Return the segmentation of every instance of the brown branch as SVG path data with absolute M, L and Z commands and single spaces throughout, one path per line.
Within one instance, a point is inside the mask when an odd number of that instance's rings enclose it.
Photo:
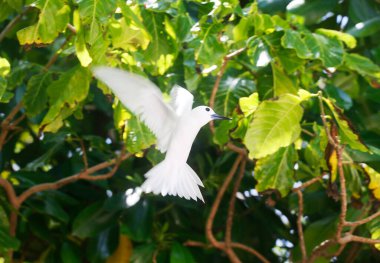
M 314 248 L 311 255 L 309 259 L 309 262 L 314 262 L 318 257 L 323 256 L 326 249 L 335 244 L 336 244 L 336 241 L 332 239 L 330 239 L 323 241 L 321 244 Z
M 307 255 L 304 237 L 302 224 L 303 212 L 304 203 L 303 199 L 303 195 L 301 190 L 296 191 L 296 192 L 298 196 L 298 204 L 299 208 L 297 220 L 298 236 L 299 234 L 300 245 L 302 256 L 302 263 L 306 263 L 307 261 Z
M 12 131 L 10 130 L 14 129 L 14 125 L 17 125 L 23 118 L 24 117 L 19 117 L 19 118 L 15 120 L 15 124 L 13 123 L 12 122 L 12 121 L 17 114 L 21 109 L 23 105 L 22 101 L 21 103 L 20 101 L 11 111 L 7 117 L 2 121 L 1 125 L 0 144 L 0 151 L 1 153 L 4 144 L 5 144 L 9 131 Z
M 356 221 L 352 222 L 350 222 L 346 221 L 344 225 L 347 226 L 357 226 L 368 223 L 370 221 L 380 216 L 380 211 L 376 212 L 377 213 L 370 215 L 372 216 L 368 216 L 368 217 L 361 220 Z
M 347 200 L 346 185 L 343 167 L 342 161 L 343 157 L 343 148 L 337 144 L 336 143 L 337 148 L 335 149 L 337 150 L 338 168 L 339 177 L 341 189 L 340 193 L 341 205 L 341 211 L 339 217 L 339 224 L 338 222 L 336 237 L 338 242 L 340 242 L 340 240 L 343 228 L 346 222 L 347 206 Z
M 240 186 L 242 179 L 244 175 L 246 164 L 246 160 L 242 159 L 240 166 L 240 170 L 236 181 L 232 192 L 229 204 L 227 219 L 226 226 L 226 231 L 225 240 L 226 246 L 227 248 L 231 248 L 231 244 L 232 236 L 231 238 L 233 221 L 234 212 L 235 208 L 236 194 Z
M 9 201 L 11 205 L 15 208 L 17 208 L 17 196 L 13 186 L 12 185 L 9 181 L 0 177 L 0 184 L 3 188 L 7 195 Z
M 270 261 L 266 259 L 263 255 L 254 249 L 250 247 L 240 243 L 234 242 L 232 242 L 231 245 L 232 248 L 237 248 L 247 252 L 257 257 L 261 262 L 266 263 L 270 263 Z M 213 246 L 209 244 L 206 244 L 202 242 L 195 241 L 189 240 L 184 243 L 185 246 L 201 247 L 205 249 L 209 249 L 213 248 Z M 223 245 L 225 244 L 223 242 L 219 242 Z
M 221 242 L 217 241 L 213 234 L 212 229 L 215 216 L 217 212 L 223 196 L 235 173 L 239 165 L 242 160 L 242 156 L 240 154 L 235 161 L 230 171 L 223 184 L 218 192 L 215 200 L 212 206 L 209 216 L 207 220 L 205 229 L 206 233 L 206 236 L 210 243 L 215 247 L 219 249 L 224 249 L 224 244 L 223 246 Z
M 310 180 L 305 182 L 300 186 L 296 188 L 293 188 L 292 191 L 295 192 L 299 191 L 306 188 L 315 183 L 319 181 L 320 181 L 323 176 L 324 175 L 319 175 L 321 176 L 318 176 Z
M 63 50 L 63 49 L 70 40 L 73 35 L 74 34 L 70 34 L 64 41 L 59 48 L 49 60 L 46 64 L 44 68 L 45 72 L 46 71 L 55 63 L 58 58 L 60 54 L 60 51 Z
M 129 153 L 120 156 L 109 161 L 104 162 L 91 167 L 86 170 L 68 177 L 66 177 L 60 180 L 55 182 L 36 185 L 23 192 L 18 198 L 18 204 L 19 206 L 27 199 L 32 195 L 38 192 L 49 190 L 55 190 L 75 181 L 79 180 L 83 180 L 94 181 L 107 179 L 113 176 L 117 169 L 121 161 L 126 160 L 133 155 Z M 106 168 L 114 164 L 116 164 L 111 171 L 107 173 L 102 175 L 92 176 L 91 174 Z
M 342 238 L 340 238 L 339 242 L 340 244 L 344 244 L 350 242 L 356 242 L 370 244 L 374 245 L 376 244 L 380 244 L 380 240 L 376 239 L 367 238 L 359 236 L 348 234 L 347 234 Z
M 87 155 L 84 143 L 82 139 L 79 139 L 79 142 L 81 147 L 82 153 L 82 157 L 85 169 L 84 167 L 84 170 L 86 170 L 88 169 L 88 162 Z
M 240 49 L 235 51 L 225 56 L 222 63 L 220 70 L 217 75 L 217 77 L 212 90 L 209 102 L 209 106 L 214 109 L 214 105 L 217 92 L 219 88 L 220 82 L 223 76 L 228 64 L 229 60 L 234 57 L 240 54 L 246 50 L 246 48 L 242 48 Z M 215 130 L 214 123 L 212 120 L 210 123 L 210 128 L 212 132 L 213 134 Z

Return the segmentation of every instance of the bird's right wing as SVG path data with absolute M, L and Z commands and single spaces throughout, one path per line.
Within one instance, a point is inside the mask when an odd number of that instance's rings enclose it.
M 173 109 L 178 116 L 180 116 L 187 112 L 191 111 L 192 109 L 192 105 L 194 100 L 194 96 L 187 90 L 183 88 L 178 85 L 175 85 L 172 89 L 170 93 L 171 99 L 170 104 Z
M 173 110 L 164 101 L 161 92 L 157 86 L 147 79 L 142 77 L 119 69 L 101 66 L 93 68 L 94 75 L 111 89 L 123 104 L 143 121 L 157 137 L 157 147 L 162 153 L 167 151 L 172 133 L 174 131 L 177 121 L 177 116 Z

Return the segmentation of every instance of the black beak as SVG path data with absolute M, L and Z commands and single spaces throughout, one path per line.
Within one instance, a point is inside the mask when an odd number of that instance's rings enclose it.
M 216 114 L 212 114 L 211 116 L 213 120 L 232 120 L 232 119 L 227 117 Z

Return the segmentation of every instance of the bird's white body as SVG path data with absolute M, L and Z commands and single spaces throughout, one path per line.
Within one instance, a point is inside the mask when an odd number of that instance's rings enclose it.
M 205 106 L 200 106 L 192 109 L 193 99 L 193 95 L 183 88 L 175 85 L 170 94 L 172 99 L 169 103 L 165 103 L 163 99 L 160 91 L 155 85 L 145 78 L 117 69 L 106 67 L 97 67 L 93 70 L 95 76 L 107 84 L 125 106 L 135 114 L 139 116 L 157 137 L 157 148 L 162 152 L 166 152 L 165 160 L 155 166 L 145 174 L 147 180 L 141 185 L 144 192 L 157 194 L 178 196 L 188 199 L 203 200 L 199 187 L 203 185 L 200 179 L 190 166 L 186 163 L 193 143 L 201 127 L 213 119 L 227 119 L 218 115 L 211 109 Z

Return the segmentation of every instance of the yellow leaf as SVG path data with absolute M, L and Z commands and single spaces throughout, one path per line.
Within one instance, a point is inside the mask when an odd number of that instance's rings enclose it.
M 133 246 L 132 248 L 132 243 L 128 237 L 129 236 L 124 235 L 120 235 L 119 238 L 119 244 L 117 248 L 111 256 L 107 259 L 106 263 L 126 263 L 130 262 L 130 259 L 132 254 Z
M 331 182 L 335 182 L 337 175 L 337 167 L 338 163 L 337 154 L 335 150 L 331 153 L 331 154 L 329 158 L 329 162 L 331 177 Z
M 370 182 L 368 186 L 368 188 L 372 190 L 373 194 L 374 195 L 376 199 L 380 200 L 380 173 L 377 172 L 377 171 L 365 164 L 362 164 L 362 166 L 364 170 L 367 174 L 369 176 Z

